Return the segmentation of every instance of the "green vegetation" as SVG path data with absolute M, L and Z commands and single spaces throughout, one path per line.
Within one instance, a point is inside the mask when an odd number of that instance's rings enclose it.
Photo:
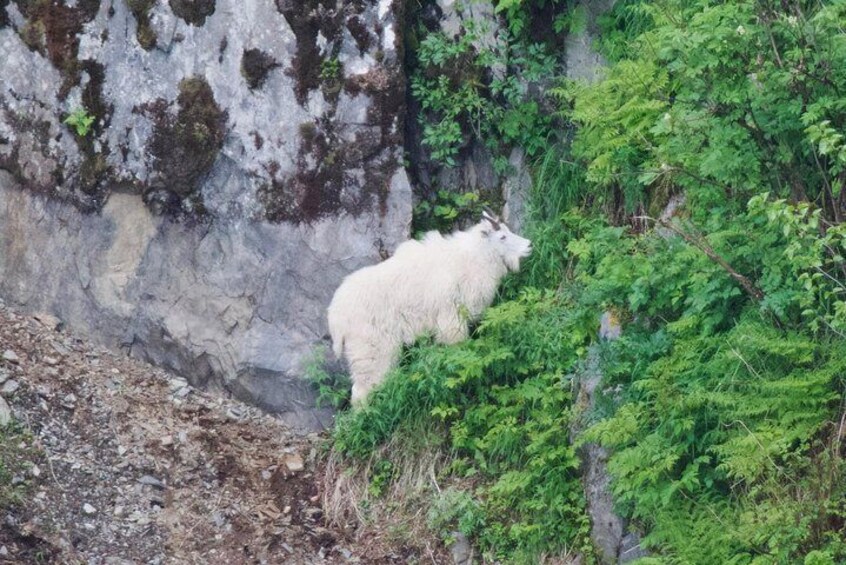
M 576 552 L 594 563 L 577 450 L 588 441 L 607 446 L 616 505 L 653 555 L 640 563 L 824 564 L 846 562 L 846 466 L 843 461 L 846 424 L 846 228 L 843 223 L 846 175 L 846 31 L 846 3 L 682 0 L 623 1 L 601 19 L 602 40 L 597 44 L 610 62 L 604 78 L 592 85 L 555 78 L 556 64 L 542 67 L 559 112 L 545 119 L 542 139 L 509 136 L 501 127 L 517 100 L 489 95 L 494 88 L 473 80 L 487 64 L 466 40 L 429 36 L 420 43 L 421 68 L 413 87 L 422 104 L 431 154 L 448 166 L 465 136 L 522 146 L 533 159 L 534 186 L 527 229 L 536 249 L 519 274 L 506 281 L 501 298 L 464 343 L 444 348 L 424 340 L 407 350 L 400 366 L 362 409 L 340 415 L 333 438 L 334 451 L 348 466 L 378 480 L 372 497 L 391 497 L 390 482 L 400 482 L 409 453 L 442 453 L 426 503 L 429 529 L 446 540 L 457 530 L 470 537 L 486 558 L 522 564 Z M 496 5 L 509 29 L 511 53 L 528 50 L 538 33 L 530 14 L 547 4 L 539 0 L 502 0 Z M 587 409 L 575 395 L 590 352 L 595 352 L 603 377 L 598 405 Z M 545 24 L 553 28 L 538 52 L 555 59 L 557 32 L 583 29 L 586 15 L 563 9 Z M 623 336 L 615 342 L 597 342 L 599 316 L 610 309 L 623 324 Z M 422 213 L 444 221 L 469 204 L 445 192 L 439 215 L 432 206 Z M 673 214 L 662 214 L 673 197 L 678 206 Z M 458 81 L 446 69 L 464 69 Z
M 337 57 L 333 57 L 322 60 L 320 68 L 320 79 L 324 81 L 335 81 L 342 77 L 342 66 Z
M 326 371 L 327 347 L 321 346 L 314 349 L 311 357 L 306 360 L 304 371 L 306 379 L 315 387 L 318 395 L 316 401 L 317 407 L 329 406 L 335 409 L 339 409 L 348 405 L 350 396 L 351 382 L 347 375 Z
M 32 436 L 15 422 L 4 426 L 0 426 L 0 509 L 6 509 L 22 502 L 31 484 L 26 479 L 31 463 L 27 460 L 33 457 Z
M 414 221 L 413 230 L 417 235 L 430 230 L 448 231 L 452 227 L 465 221 L 476 221 L 486 205 L 475 192 L 460 193 L 444 190 L 437 192 L 433 200 L 423 200 L 416 205 L 414 212 Z
M 451 38 L 440 32 L 425 33 L 416 52 L 415 68 L 411 77 L 411 90 L 423 109 L 420 118 L 423 129 L 422 143 L 429 149 L 432 159 L 453 167 L 460 148 L 471 137 L 479 140 L 496 154 L 495 166 L 500 173 L 508 169 L 506 148 L 518 145 L 531 156 L 538 156 L 547 143 L 551 121 L 517 77 L 504 71 L 508 68 L 519 68 L 522 80 L 535 81 L 555 74 L 556 62 L 543 44 L 523 42 L 514 34 L 495 36 L 481 25 L 475 27 L 471 19 L 461 37 Z M 499 69 L 491 74 L 492 68 Z
M 77 108 L 64 119 L 63 123 L 72 127 L 79 137 L 84 137 L 88 135 L 92 129 L 92 127 L 96 118 L 93 116 L 88 114 L 85 108 Z

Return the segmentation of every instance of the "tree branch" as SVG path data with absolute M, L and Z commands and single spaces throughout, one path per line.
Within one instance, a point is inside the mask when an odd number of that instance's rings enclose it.
M 697 238 L 692 235 L 685 232 L 667 220 L 663 218 L 656 219 L 652 218 L 645 218 L 653 221 L 681 237 L 686 242 L 700 250 L 711 260 L 717 264 L 727 272 L 732 278 L 738 282 L 751 297 L 757 301 L 763 300 L 764 296 L 763 292 L 747 277 L 737 271 L 723 258 L 717 254 L 703 238 Z

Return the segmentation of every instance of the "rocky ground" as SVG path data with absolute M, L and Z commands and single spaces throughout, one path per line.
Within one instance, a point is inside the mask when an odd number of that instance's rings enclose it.
M 320 505 L 321 437 L 297 435 L 271 416 L 240 403 L 195 390 L 184 381 L 138 361 L 90 345 L 62 330 L 58 320 L 49 316 L 27 316 L 15 313 L 0 302 L 0 422 L 10 414 L 12 423 L 1 429 L 0 441 L 0 563 L 79 563 L 102 564 L 149 563 L 385 563 L 442 562 L 434 555 L 391 546 L 376 530 L 355 535 L 325 526 Z

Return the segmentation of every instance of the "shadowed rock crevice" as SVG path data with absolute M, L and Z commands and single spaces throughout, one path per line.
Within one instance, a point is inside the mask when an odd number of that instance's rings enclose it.
M 0 29 L 4 28 L 10 23 L 7 11 L 6 9 L 10 2 L 10 0 L 0 0 Z
M 96 140 L 110 124 L 113 107 L 104 102 L 102 89 L 105 78 L 105 70 L 102 64 L 92 60 L 80 61 L 80 68 L 87 78 L 82 94 L 82 106 L 88 114 L 94 118 L 90 133 L 84 136 L 72 135 L 82 155 L 82 162 L 79 169 L 79 189 L 92 197 L 93 209 L 99 209 L 105 200 L 108 190 L 107 184 L 111 181 L 112 168 L 108 165 L 109 145 Z

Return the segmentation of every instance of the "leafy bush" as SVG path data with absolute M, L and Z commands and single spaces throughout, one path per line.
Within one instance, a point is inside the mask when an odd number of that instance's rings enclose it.
M 469 192 L 461 193 L 444 190 L 439 190 L 433 200 L 422 200 L 415 206 L 412 229 L 415 234 L 419 235 L 431 230 L 446 232 L 450 231 L 453 227 L 468 223 L 475 223 L 480 217 L 485 204 L 475 192 Z
M 327 347 L 318 345 L 313 351 L 311 357 L 307 359 L 303 369 L 305 377 L 317 390 L 318 395 L 316 401 L 317 407 L 329 405 L 336 410 L 349 405 L 351 386 L 351 381 L 348 375 L 334 371 L 327 370 Z
M 846 276 L 844 212 L 846 93 L 846 5 L 842 2 L 735 2 L 622 0 L 604 20 L 601 48 L 611 62 L 603 79 L 592 85 L 561 80 L 552 93 L 561 103 L 555 122 L 567 135 L 528 140 L 507 132 L 503 113 L 522 104 L 515 77 L 507 73 L 496 87 L 481 81 L 452 102 L 458 84 L 444 74 L 448 67 L 479 68 L 471 39 L 434 38 L 421 49 L 429 67 L 417 76 L 419 96 L 430 96 L 425 111 L 451 122 L 456 141 L 439 145 L 447 152 L 456 150 L 469 125 L 490 124 L 478 132 L 525 147 L 533 158 L 534 178 L 527 229 L 535 248 L 520 274 L 506 280 L 500 302 L 487 313 L 468 342 L 445 348 L 424 341 L 408 349 L 401 365 L 362 410 L 341 416 L 334 434 L 335 449 L 350 458 L 367 458 L 395 437 L 414 437 L 413 430 L 428 429 L 455 452 L 447 475 L 459 485 L 432 502 L 431 526 L 443 533 L 456 528 L 472 538 L 490 558 L 510 562 L 532 562 L 576 549 L 592 559 L 576 449 L 589 440 L 607 446 L 615 502 L 654 554 L 643 563 L 838 563 L 846 560 L 846 488 L 843 439 L 846 426 Z M 589 414 L 574 402 L 574 387 L 602 312 L 611 310 L 624 326 L 622 339 L 602 346 L 600 400 Z M 518 21 L 533 2 L 519 0 L 496 3 L 522 45 L 512 53 L 529 52 L 528 27 Z M 571 444 L 572 423 L 576 417 L 589 425 Z M 678 194 L 685 204 L 664 215 L 665 204 Z M 571 14 L 569 25 L 578 27 L 579 14 Z M 549 44 L 536 52 L 554 56 Z
M 553 92 L 565 102 L 565 113 L 579 126 L 572 150 L 587 163 L 588 180 L 621 195 L 631 211 L 641 202 L 648 204 L 669 191 L 685 190 L 693 211 L 705 211 L 715 204 L 741 204 L 752 195 L 766 190 L 780 196 L 815 201 L 834 219 L 843 179 L 835 176 L 842 165 L 841 141 L 835 131 L 846 123 L 846 106 L 838 94 L 846 85 L 846 39 L 840 26 L 846 9 L 840 1 L 827 4 L 791 2 L 789 10 L 771 2 L 709 2 L 672 0 L 668 2 L 622 2 L 618 10 L 637 15 L 638 28 L 645 30 L 633 39 L 621 35 L 623 58 L 609 68 L 605 79 L 593 85 L 569 84 Z
M 431 159 L 448 166 L 455 166 L 459 150 L 472 139 L 482 142 L 494 152 L 497 172 L 505 172 L 508 168 L 506 149 L 520 145 L 529 156 L 539 155 L 546 146 L 551 124 L 550 118 L 527 92 L 524 84 L 515 76 L 490 69 L 520 68 L 523 80 L 536 81 L 553 73 L 557 63 L 542 44 L 524 42 L 507 33 L 494 41 L 480 42 L 483 30 L 470 21 L 465 23 L 465 31 L 454 39 L 441 32 L 428 32 L 416 52 L 416 68 L 411 77 L 411 92 L 421 105 L 420 121 L 423 127 L 422 143 L 429 149 Z
M 352 457 L 365 458 L 400 429 L 417 426 L 421 420 L 429 420 L 443 427 L 458 458 L 453 468 L 462 477 L 476 477 L 477 485 L 473 497 L 481 507 L 464 518 L 467 534 L 475 535 L 487 552 L 500 557 L 528 560 L 541 551 L 584 545 L 588 522 L 583 512 L 584 502 L 577 471 L 578 461 L 566 434 L 559 433 L 570 422 L 570 384 L 559 368 L 569 366 L 576 358 L 576 351 L 590 332 L 584 321 L 572 315 L 564 299 L 548 292 L 532 291 L 490 310 L 477 330 L 479 338 L 446 348 L 424 343 L 410 349 L 401 368 L 373 393 L 365 407 L 340 417 L 333 437 L 335 449 Z M 433 520 L 442 526 L 453 518 L 443 516 Z M 561 328 L 570 327 L 570 334 L 562 339 Z

